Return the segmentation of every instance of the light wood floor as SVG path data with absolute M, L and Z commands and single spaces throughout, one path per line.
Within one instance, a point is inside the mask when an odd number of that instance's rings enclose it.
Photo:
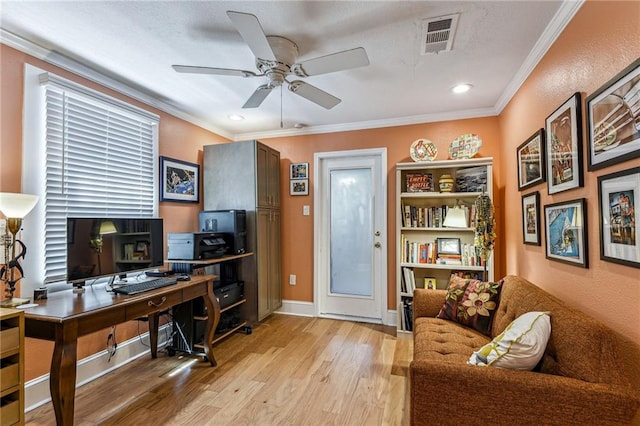
M 395 338 L 395 328 L 326 319 L 273 315 L 253 329 L 253 335 L 235 334 L 218 344 L 214 351 L 219 366 L 213 369 L 199 357 L 160 354 L 156 360 L 143 357 L 78 389 L 76 393 L 75 418 L 76 425 L 277 425 L 408 425 L 408 380 L 405 374 L 412 355 L 411 340 Z M 26 414 L 26 425 L 55 425 L 51 403 Z

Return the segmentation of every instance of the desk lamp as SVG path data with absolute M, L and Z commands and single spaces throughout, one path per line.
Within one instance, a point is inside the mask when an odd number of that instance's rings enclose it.
M 103 235 L 109 234 L 113 234 L 118 232 L 116 227 L 114 223 L 110 220 L 100 220 L 95 223 L 94 227 L 94 231 L 92 233 L 92 237 L 89 243 L 91 248 L 93 248 L 96 253 L 98 262 L 98 274 L 102 275 L 100 254 L 101 255 L 103 251 Z
M 23 270 L 18 259 L 26 257 L 26 247 L 23 242 L 17 239 L 17 234 L 21 230 L 23 218 L 34 208 L 38 200 L 37 196 L 28 194 L 10 193 L 0 193 L 0 211 L 7 219 L 7 228 L 11 236 L 11 240 L 7 247 L 11 252 L 10 260 L 0 269 L 0 279 L 4 281 L 7 286 L 5 290 L 6 298 L 0 302 L 0 306 L 5 307 L 15 307 L 29 302 L 29 299 L 13 298 L 16 284 L 23 276 Z M 19 243 L 21 249 L 17 255 L 16 247 Z M 19 272 L 19 277 L 15 272 Z
M 464 210 L 457 203 L 452 208 L 448 209 L 443 224 L 444 227 L 457 228 L 467 228 L 467 218 Z

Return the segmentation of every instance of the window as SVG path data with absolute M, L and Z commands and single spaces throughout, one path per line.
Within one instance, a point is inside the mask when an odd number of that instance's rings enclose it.
M 23 191 L 41 195 L 39 207 L 25 219 L 24 233 L 29 235 L 28 249 L 35 248 L 35 255 L 25 260 L 26 276 L 36 288 L 39 284 L 65 280 L 66 268 L 66 217 L 155 217 L 157 213 L 157 174 L 158 116 L 67 80 L 30 66 L 25 75 L 25 110 L 23 152 Z M 23 294 L 29 295 L 23 284 Z

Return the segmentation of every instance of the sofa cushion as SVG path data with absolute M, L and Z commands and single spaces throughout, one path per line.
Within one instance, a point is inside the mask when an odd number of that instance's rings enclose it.
M 492 341 L 473 353 L 468 362 L 472 365 L 525 370 L 532 370 L 542 358 L 551 332 L 549 312 L 529 312 L 522 315 L 509 324 L 501 334 L 495 337 Z
M 458 323 L 472 328 L 486 335 L 490 335 L 492 322 L 499 300 L 502 281 L 496 283 L 492 282 L 483 282 L 479 280 L 462 278 L 452 274 L 450 281 L 448 290 L 445 302 L 437 316 L 437 318 L 454 321 Z
M 434 318 L 430 318 L 422 317 L 415 320 L 414 337 L 413 360 L 427 360 L 438 362 L 452 363 L 458 365 L 464 365 L 473 352 L 489 342 L 490 339 L 485 335 L 474 330 L 451 321 Z

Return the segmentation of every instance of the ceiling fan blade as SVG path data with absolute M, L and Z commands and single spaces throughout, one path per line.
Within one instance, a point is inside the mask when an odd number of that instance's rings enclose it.
M 216 68 L 210 67 L 196 66 L 176 65 L 172 65 L 172 68 L 176 71 L 182 73 L 202 74 L 225 75 L 229 76 L 250 77 L 254 77 L 258 75 L 250 71 L 234 69 Z
M 264 100 L 269 94 L 273 88 L 265 84 L 258 87 L 251 96 L 245 103 L 242 108 L 255 108 L 261 105 Z
M 272 61 L 276 61 L 275 55 L 269 43 L 258 19 L 255 15 L 251 14 L 232 11 L 227 11 L 227 14 L 242 37 L 254 55 L 258 58 Z
M 367 54 L 364 48 L 360 47 L 353 49 L 339 52 L 301 62 L 293 65 L 293 70 L 296 75 L 303 77 L 318 75 L 354 68 L 365 66 L 370 64 Z
M 331 109 L 340 103 L 342 100 L 314 86 L 299 80 L 289 83 L 289 90 L 296 94 L 309 100 L 327 109 Z

